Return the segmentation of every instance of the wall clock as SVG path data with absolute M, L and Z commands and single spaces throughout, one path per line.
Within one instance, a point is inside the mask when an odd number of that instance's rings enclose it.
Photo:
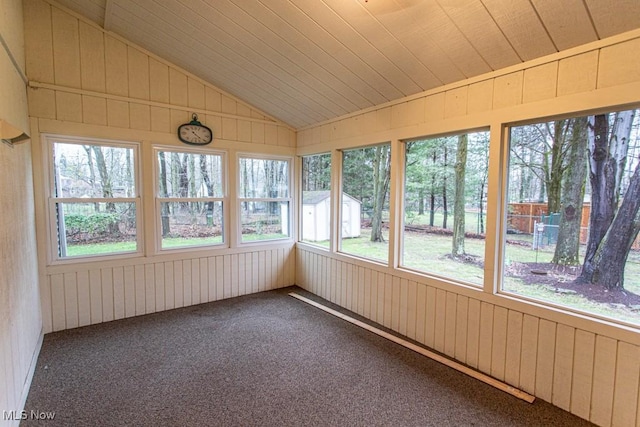
M 193 113 L 192 120 L 188 123 L 183 124 L 179 126 L 177 131 L 178 137 L 183 143 L 194 145 L 206 145 L 212 142 L 213 138 L 213 133 L 211 129 L 199 122 L 197 114 Z

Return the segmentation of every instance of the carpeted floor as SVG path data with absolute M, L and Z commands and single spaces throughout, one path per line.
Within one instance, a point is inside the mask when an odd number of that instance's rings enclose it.
M 307 295 L 298 288 L 289 288 L 46 335 L 26 405 L 26 412 L 55 412 L 54 421 L 24 420 L 20 425 L 77 426 L 588 426 L 587 422 L 539 400 L 529 404 L 286 295 L 292 290 Z

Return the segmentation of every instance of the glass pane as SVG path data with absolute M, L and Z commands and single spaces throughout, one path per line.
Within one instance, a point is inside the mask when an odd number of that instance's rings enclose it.
M 487 174 L 488 169 L 489 135 L 487 131 L 446 137 L 417 140 L 406 142 L 404 221 L 402 265 L 419 271 L 430 272 L 449 278 L 482 285 L 484 275 L 485 225 Z
M 305 242 L 316 244 L 329 247 L 330 237 L 330 222 L 331 200 L 330 194 L 331 182 L 331 154 L 322 154 L 320 155 L 306 156 L 302 158 L 302 233 L 301 240 Z
M 343 167 L 341 221 L 340 230 L 341 248 L 343 252 L 386 262 L 388 258 L 389 186 L 390 180 L 390 145 L 386 144 L 362 149 L 343 151 Z
M 162 249 L 168 248 L 223 244 L 223 205 L 221 201 L 204 201 L 200 202 L 166 202 L 160 203 L 160 207 L 162 234 Z
M 289 234 L 289 202 L 241 202 L 241 211 L 242 242 L 258 241 L 274 239 L 288 238 Z
M 132 148 L 64 143 L 53 143 L 53 150 L 55 170 L 54 180 L 55 184 L 55 197 L 84 198 L 124 198 L 136 196 L 135 185 L 134 152 Z
M 60 258 L 135 252 L 137 248 L 136 235 L 136 212 L 135 203 L 57 203 L 55 207 L 58 235 L 58 254 Z
M 512 293 L 635 324 L 640 324 L 640 240 L 637 233 L 640 228 L 640 164 L 639 110 L 633 110 L 544 122 L 511 128 L 509 170 L 507 193 L 507 212 L 502 289 Z
M 166 151 L 159 151 L 158 156 L 158 197 L 189 198 L 216 197 L 223 197 L 223 185 L 222 156 L 214 155 L 191 153 L 183 153 Z
M 240 158 L 240 188 L 239 197 L 244 198 L 285 198 L 289 197 L 289 162 L 285 160 L 272 160 L 248 158 Z

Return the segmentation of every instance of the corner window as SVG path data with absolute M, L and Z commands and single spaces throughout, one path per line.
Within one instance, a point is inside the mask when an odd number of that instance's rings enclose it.
M 138 233 L 139 223 L 140 199 L 137 182 L 138 168 L 138 146 L 133 144 L 112 143 L 105 141 L 80 141 L 49 137 L 47 139 L 51 155 L 51 167 L 49 207 L 50 228 L 53 242 L 57 243 L 53 251 L 53 259 L 63 259 L 137 252 L 140 246 Z
M 510 129 L 510 141 L 502 284 L 502 291 L 526 298 L 546 302 L 640 326 L 640 241 L 637 234 L 640 229 L 640 113 L 638 109 L 515 126 Z
M 240 233 L 242 243 L 290 238 L 290 212 L 291 208 L 290 183 L 290 160 L 247 157 L 239 157 L 239 178 L 238 193 L 241 233 Z
M 387 262 L 389 249 L 389 195 L 391 156 L 390 143 L 370 147 L 343 151 L 341 208 L 340 213 L 340 250 L 345 253 L 380 261 Z
M 331 154 L 320 154 L 319 155 L 303 156 L 302 161 L 302 174 L 301 178 L 302 190 L 301 217 L 301 241 L 322 246 L 328 248 L 330 243 L 331 193 Z
M 405 142 L 404 224 L 402 235 L 402 266 L 422 272 L 426 272 L 476 285 L 482 285 L 484 276 L 485 224 L 489 139 L 489 132 L 476 132 L 443 137 L 418 139 Z
M 156 209 L 160 219 L 159 230 L 162 249 L 184 248 L 208 245 L 219 245 L 224 243 L 224 217 L 223 213 L 225 189 L 224 182 L 223 155 L 198 152 L 184 152 L 156 149 L 157 167 Z

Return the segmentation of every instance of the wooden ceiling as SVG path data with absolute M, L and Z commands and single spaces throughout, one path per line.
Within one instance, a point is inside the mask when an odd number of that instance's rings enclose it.
M 363 109 L 640 27 L 640 0 L 57 0 L 63 5 L 230 93 L 298 129 Z

